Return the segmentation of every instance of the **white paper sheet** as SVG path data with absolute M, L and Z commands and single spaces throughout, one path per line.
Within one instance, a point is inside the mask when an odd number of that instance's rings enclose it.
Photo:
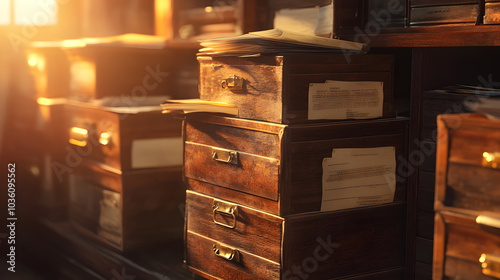
M 324 83 L 310 83 L 309 88 L 308 120 L 326 119 L 365 119 L 382 117 L 383 111 L 383 82 L 371 81 L 328 81 Z
M 379 148 L 334 149 L 332 153 L 332 158 L 324 158 L 323 163 L 323 189 L 321 211 L 329 211 L 373 205 L 393 202 L 396 185 L 395 175 L 396 165 L 395 147 L 381 147 Z
M 283 9 L 276 12 L 274 19 L 274 28 L 294 32 L 313 35 L 327 35 L 333 33 L 333 1 L 331 4 L 321 7 L 317 6 L 308 8 L 294 9 Z

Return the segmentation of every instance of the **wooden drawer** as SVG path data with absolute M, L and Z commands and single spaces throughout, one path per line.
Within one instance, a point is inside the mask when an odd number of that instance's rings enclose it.
M 70 70 L 68 58 L 63 49 L 59 47 L 53 47 L 39 46 L 35 41 L 26 53 L 28 61 L 29 69 L 33 76 L 37 97 L 50 98 L 65 98 L 69 96 L 70 76 Z
M 330 55 L 300 55 L 266 56 L 251 58 L 225 57 L 199 57 L 200 67 L 200 79 L 199 86 L 200 98 L 204 100 L 226 103 L 238 106 L 239 117 L 243 118 L 288 124 L 326 121 L 324 120 L 308 120 L 308 100 L 310 83 L 324 83 L 328 80 L 347 81 L 378 81 L 383 82 L 383 117 L 391 117 L 395 115 L 393 109 L 393 57 L 380 55 L 353 55 L 349 56 L 328 54 Z M 241 88 L 232 88 L 227 86 L 227 77 L 235 77 L 241 78 Z
M 494 159 L 494 153 L 500 151 L 500 122 L 489 120 L 481 116 L 472 114 L 462 114 L 458 115 L 443 115 L 438 118 L 439 131 L 437 155 L 436 180 L 436 210 L 445 207 L 453 207 L 464 209 L 483 211 L 500 211 L 500 191 L 496 183 L 500 180 L 500 170 L 494 167 L 498 158 Z M 491 154 L 491 162 L 486 161 Z
M 442 211 L 436 214 L 436 228 L 434 240 L 434 279 L 462 279 L 466 280 L 489 279 L 500 279 L 500 270 L 498 270 L 498 261 L 491 261 L 491 259 L 500 256 L 500 229 L 478 224 L 476 220 L 477 216 L 456 213 L 447 211 Z M 487 254 L 487 264 L 483 264 L 483 267 L 490 268 L 494 271 L 497 271 L 495 277 L 482 268 L 482 264 L 480 261 L 482 254 Z
M 497 2 L 499 1 L 490 1 L 486 0 L 483 21 L 484 24 L 500 24 L 500 3 Z
M 283 218 L 254 210 L 247 207 L 190 191 L 187 191 L 186 246 L 186 262 L 192 270 L 211 279 L 292 279 L 301 274 L 306 275 L 312 279 L 340 279 L 345 277 L 378 272 L 391 269 L 398 269 L 404 266 L 405 214 L 406 204 L 402 203 L 352 210 L 290 216 Z M 218 202 L 234 208 L 233 212 L 220 215 L 214 206 Z
M 385 119 L 381 120 L 344 122 L 313 125 L 300 125 L 288 126 L 234 118 L 207 116 L 200 117 L 189 116 L 184 123 L 185 150 L 184 155 L 184 174 L 189 188 L 196 191 L 245 205 L 281 216 L 320 210 L 322 198 L 322 169 L 323 159 L 331 157 L 333 148 L 366 148 L 392 146 L 396 148 L 397 175 L 398 177 L 394 201 L 404 201 L 406 197 L 406 187 L 405 172 L 407 119 Z
M 114 172 L 141 169 L 167 167 L 180 168 L 182 164 L 182 152 L 181 121 L 165 118 L 159 110 L 141 111 L 140 107 L 124 107 L 114 108 L 93 106 L 85 103 L 70 102 L 66 105 L 67 135 L 69 143 L 66 148 L 66 159 L 61 164 L 71 168 L 77 167 L 82 160 L 91 160 L 116 170 Z
M 66 48 L 65 50 L 68 56 L 70 73 L 69 78 L 69 98 L 85 101 L 110 97 L 119 97 L 121 102 L 126 102 L 136 104 L 141 101 L 147 96 L 163 96 L 171 94 L 170 87 L 173 81 L 171 73 L 175 66 L 175 54 L 166 50 L 103 46 L 99 47 L 91 46 Z
M 69 182 L 69 217 L 79 231 L 84 235 L 120 251 L 129 251 L 159 243 L 163 243 L 169 240 L 181 240 L 183 231 L 183 217 L 179 207 L 185 200 L 185 191 L 183 187 L 180 170 L 174 171 L 164 168 L 145 170 L 129 171 L 119 174 L 97 167 L 95 165 L 83 163 L 81 167 L 77 169 L 71 174 Z

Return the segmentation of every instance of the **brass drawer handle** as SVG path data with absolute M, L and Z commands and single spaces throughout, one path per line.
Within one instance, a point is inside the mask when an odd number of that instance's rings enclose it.
M 236 90 L 238 91 L 243 89 L 243 83 L 244 79 L 238 76 L 234 75 L 227 77 L 221 81 L 221 85 L 223 89 Z
M 215 224 L 223 226 L 228 228 L 233 229 L 236 227 L 236 223 L 237 219 L 236 218 L 238 210 L 238 206 L 216 200 L 214 200 L 213 205 L 213 220 Z M 233 220 L 232 224 L 226 224 L 216 221 L 216 214 L 219 213 L 226 215 L 231 216 Z
M 485 215 L 478 215 L 476 219 L 476 223 L 480 225 L 486 226 L 498 229 L 500 229 L 500 219 L 491 216 Z
M 87 145 L 88 137 L 89 137 L 88 130 L 80 127 L 71 127 L 70 132 L 69 143 L 77 146 L 84 147 Z
M 234 165 L 238 164 L 238 152 L 219 148 L 214 148 L 213 146 L 212 151 L 212 158 L 217 161 L 227 163 L 234 164 Z
M 239 262 L 240 258 L 240 255 L 238 250 L 228 247 L 222 245 L 217 243 L 218 244 L 213 244 L 213 250 L 215 255 L 223 258 L 230 261 Z
M 100 134 L 99 143 L 104 146 L 110 145 L 111 141 L 112 134 L 109 132 L 104 132 Z
M 500 153 L 498 152 L 491 152 L 493 153 L 488 152 L 484 152 L 483 154 L 482 165 L 483 167 L 487 167 L 491 168 L 498 169 L 500 168 Z
M 488 276 L 495 277 L 495 278 L 500 279 L 500 257 L 498 256 L 487 254 L 482 254 L 479 260 L 480 264 L 481 262 L 482 272 L 483 274 Z

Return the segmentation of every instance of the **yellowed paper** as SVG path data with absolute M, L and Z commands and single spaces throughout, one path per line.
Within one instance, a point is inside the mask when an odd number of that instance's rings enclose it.
M 324 158 L 323 163 L 323 190 L 321 211 L 329 211 L 359 207 L 389 203 L 393 201 L 396 187 L 395 173 L 396 167 L 395 147 L 381 147 L 378 148 L 336 149 L 332 151 L 332 158 Z
M 173 138 L 164 138 L 142 139 L 137 139 L 132 142 L 131 163 L 132 168 L 144 168 L 161 167 L 182 166 L 183 162 L 183 142 L 182 137 L 175 137 Z
M 383 82 L 361 81 L 328 81 L 324 83 L 310 83 L 309 88 L 308 120 L 326 119 L 368 119 L 381 117 L 383 113 Z

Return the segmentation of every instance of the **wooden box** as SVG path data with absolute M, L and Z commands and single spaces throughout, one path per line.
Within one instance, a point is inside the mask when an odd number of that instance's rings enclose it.
M 64 162 L 51 163 L 57 166 L 58 176 L 69 182 L 69 217 L 82 233 L 120 251 L 129 251 L 174 238 L 182 238 L 183 226 L 183 219 L 180 209 L 185 200 L 185 189 L 182 182 L 182 152 L 181 121 L 169 119 L 156 108 L 140 107 L 127 107 L 113 108 L 99 107 L 84 103 L 70 102 L 65 107 L 67 130 L 67 135 Z
M 289 54 L 281 56 L 267 56 L 242 58 L 236 57 L 198 57 L 200 64 L 200 74 L 199 91 L 201 99 L 234 105 L 238 107 L 239 117 L 244 118 L 278 123 L 291 124 L 325 121 L 326 120 L 309 120 L 308 114 L 309 92 L 310 83 L 324 83 L 328 80 L 343 81 L 374 81 L 383 82 L 383 117 L 391 117 L 395 115 L 393 108 L 393 57 L 385 55 L 352 55 L 329 54 L 315 55 L 311 54 L 293 55 Z
M 83 163 L 80 167 L 74 170 L 69 179 L 69 217 L 78 232 L 91 239 L 102 243 L 119 251 L 131 251 L 144 248 L 174 240 L 181 240 L 184 227 L 184 219 L 181 211 L 185 198 L 185 191 L 183 187 L 180 169 L 174 170 L 167 168 L 160 168 L 126 171 L 122 173 L 116 173 L 96 166 L 90 163 Z
M 392 146 L 396 149 L 397 179 L 394 201 L 404 201 L 406 197 L 406 148 L 408 119 L 383 119 L 368 121 L 356 121 L 318 124 L 312 125 L 285 125 L 233 118 L 203 115 L 199 116 L 191 115 L 184 121 L 184 176 L 189 189 L 206 194 L 238 203 L 280 216 L 320 210 L 322 198 L 322 165 L 324 158 L 331 157 L 333 148 L 367 148 Z
M 477 217 L 473 215 L 469 215 L 452 211 L 441 211 L 436 214 L 435 224 L 434 250 L 433 279 L 451 279 L 480 280 L 499 279 L 500 273 L 498 269 L 500 252 L 500 240 L 499 229 L 491 225 L 483 225 L 477 222 Z
M 266 3 L 261 0 L 233 0 L 229 1 L 225 0 L 217 1 L 208 0 L 196 1 L 182 1 L 176 0 L 172 2 L 171 12 L 172 22 L 171 24 L 174 39 L 185 39 L 194 40 L 211 38 L 215 37 L 232 36 L 240 35 L 252 31 L 263 30 L 262 26 L 265 18 L 266 8 Z
M 454 279 L 485 279 L 498 279 L 500 275 L 499 263 L 500 249 L 499 243 L 500 239 L 500 196 L 497 183 L 500 177 L 498 168 L 500 143 L 500 122 L 475 114 L 438 115 L 438 128 L 436 178 L 434 250 L 434 262 L 433 271 L 434 279 L 441 279 L 445 278 Z
M 442 0 L 438 1 L 426 0 L 412 0 L 410 3 L 410 25 L 430 25 L 453 24 L 475 24 L 479 22 L 482 9 L 480 0 Z
M 186 227 L 186 262 L 190 269 L 199 274 L 210 279 L 300 279 L 344 279 L 350 276 L 358 276 L 350 279 L 403 279 L 405 229 L 404 225 L 405 215 L 405 203 L 396 203 L 389 205 L 350 210 L 290 216 L 285 218 L 265 213 L 248 207 L 192 192 L 187 190 Z
M 182 165 L 182 138 L 181 133 L 182 121 L 171 119 L 161 114 L 160 107 L 102 107 L 80 102 L 70 102 L 66 106 L 67 138 L 67 154 L 66 161 L 62 163 L 71 168 L 78 166 L 79 162 L 86 160 L 92 160 L 97 164 L 113 169 L 116 173 L 129 170 L 166 167 L 180 169 Z
M 500 175 L 497 164 L 500 159 L 497 153 L 500 149 L 500 122 L 486 119 L 486 117 L 474 114 L 458 114 L 454 115 L 439 115 L 438 120 L 438 141 L 436 169 L 436 199 L 435 206 L 436 210 L 452 208 L 467 211 L 489 211 L 496 212 L 500 211 L 500 192 L 497 186 Z
M 163 96 L 171 94 L 170 88 L 172 83 L 172 73 L 175 62 L 175 54 L 165 49 L 152 49 L 128 47 L 98 46 L 86 46 L 84 47 L 73 47 L 66 49 L 69 59 L 70 78 L 69 83 L 69 97 L 84 101 L 109 97 L 119 97 L 122 104 L 128 102 L 129 106 L 139 106 L 141 101 L 148 96 Z
M 70 68 L 68 58 L 66 54 L 61 46 L 43 46 L 43 42 L 34 42 L 26 52 L 27 56 L 27 63 L 34 79 L 36 94 L 37 97 L 50 98 L 68 98 L 70 81 Z
M 484 24 L 500 24 L 500 2 L 495 0 L 494 1 L 490 0 L 486 0 L 483 21 Z

